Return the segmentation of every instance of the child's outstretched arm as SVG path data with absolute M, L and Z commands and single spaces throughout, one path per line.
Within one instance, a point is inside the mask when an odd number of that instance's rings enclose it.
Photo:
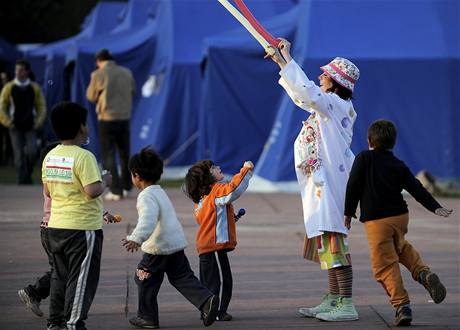
M 449 210 L 442 207 L 434 198 L 423 186 L 417 178 L 415 177 L 407 166 L 405 165 L 403 182 L 404 182 L 403 188 L 408 192 L 421 204 L 428 210 L 434 213 L 439 216 L 447 217 L 451 214 L 453 210 Z
M 216 183 L 216 197 L 215 201 L 216 205 L 225 205 L 230 203 L 239 198 L 248 187 L 250 178 L 252 177 L 252 173 L 254 165 L 251 161 L 246 161 L 243 166 L 239 173 L 233 176 L 232 180 L 229 183 L 223 184 Z

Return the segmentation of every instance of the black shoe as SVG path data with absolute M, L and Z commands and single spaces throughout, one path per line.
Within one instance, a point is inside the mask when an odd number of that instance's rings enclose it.
M 67 330 L 67 327 L 66 326 L 52 325 L 48 325 L 47 328 L 47 330 Z
M 23 289 L 22 289 L 18 291 L 18 295 L 20 299 L 33 313 L 39 317 L 43 317 L 43 313 L 40 308 L 40 301 L 37 301 L 34 297 L 30 295 Z
M 202 312 L 203 323 L 205 327 L 212 325 L 216 319 L 217 313 L 219 306 L 219 297 L 215 295 L 212 295 L 205 303 L 202 308 L 201 312 Z
M 139 317 L 134 317 L 130 319 L 129 318 L 129 323 L 134 326 L 140 328 L 155 329 L 159 328 L 159 325 L 154 323 L 155 322 L 151 321 L 145 320 Z
M 426 271 L 422 271 L 419 275 L 418 281 L 422 284 L 429 293 L 434 302 L 437 304 L 441 303 L 444 299 L 446 295 L 446 289 L 439 279 L 437 275 L 428 270 Z
M 396 311 L 395 318 L 395 325 L 398 326 L 410 326 L 412 319 L 412 312 L 410 307 L 408 306 L 399 306 Z
M 216 320 L 219 321 L 228 321 L 232 320 L 232 315 L 227 313 L 228 312 L 218 312 L 217 315 Z

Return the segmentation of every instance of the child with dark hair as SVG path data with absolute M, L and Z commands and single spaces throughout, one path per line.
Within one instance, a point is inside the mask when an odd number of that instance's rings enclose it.
M 356 209 L 359 201 L 361 210 L 360 221 L 364 223 L 367 234 L 371 255 L 372 270 L 375 278 L 383 287 L 390 298 L 390 302 L 396 310 L 395 323 L 398 327 L 410 325 L 412 318 L 409 296 L 404 287 L 399 267 L 399 263 L 403 264 L 411 273 L 413 278 L 424 286 L 436 304 L 443 301 L 446 295 L 446 290 L 436 274 L 431 272 L 429 267 L 424 263 L 416 249 L 405 239 L 408 229 L 409 217 L 407 205 L 401 193 L 403 189 L 410 193 L 413 197 L 427 209 L 439 216 L 448 217 L 453 211 L 444 208 L 425 190 L 421 184 L 414 176 L 404 162 L 395 157 L 391 151 L 395 145 L 397 132 L 394 124 L 386 120 L 378 120 L 370 125 L 368 129 L 368 140 L 369 150 L 361 152 L 354 161 L 347 184 L 344 216 L 344 222 L 347 228 L 351 229 L 351 218 L 355 216 Z
M 48 228 L 48 224 L 51 213 L 51 198 L 45 194 L 44 188 L 43 191 L 44 202 L 43 209 L 43 217 L 40 226 L 40 233 L 41 243 L 47 255 L 50 267 L 49 271 L 46 271 L 42 276 L 38 278 L 34 284 L 30 284 L 18 291 L 18 295 L 21 301 L 37 316 L 42 317 L 43 313 L 40 307 L 40 301 L 46 299 L 50 294 L 50 288 L 51 276 L 53 269 L 53 265 L 52 256 L 49 247 Z M 59 144 L 59 142 L 54 142 L 45 146 L 42 151 L 40 157 L 40 164 L 42 164 L 47 154 Z M 104 219 L 105 223 L 111 223 L 121 221 L 115 217 L 118 217 L 104 211 Z
M 227 253 L 237 247 L 235 217 L 232 202 L 239 198 L 247 188 L 252 175 L 253 165 L 251 161 L 246 161 L 238 174 L 234 176 L 229 183 L 221 182 L 224 178 L 220 168 L 210 160 L 203 160 L 193 165 L 189 170 L 185 179 L 184 191 L 195 204 L 194 211 L 199 228 L 196 237 L 196 243 L 200 261 L 200 280 L 205 285 L 216 295 L 221 295 L 221 302 L 217 316 L 218 321 L 229 321 L 233 318 L 227 311 L 232 295 L 233 280 Z M 222 284 L 220 279 L 222 276 Z
M 166 273 L 171 284 L 185 297 L 203 313 L 203 325 L 210 326 L 215 320 L 220 298 L 212 294 L 195 276 L 184 253 L 187 243 L 182 226 L 177 217 L 172 203 L 165 192 L 158 183 L 163 172 L 163 162 L 157 153 L 151 149 L 143 148 L 141 152 L 133 155 L 129 162 L 129 168 L 134 186 L 141 190 L 137 198 L 138 222 L 132 233 L 122 240 L 125 248 L 133 253 L 140 246 L 144 254 L 136 269 L 135 280 L 138 287 L 138 306 L 137 317 L 130 318 L 129 323 L 139 328 L 159 328 L 159 322 L 157 296 L 165 274 Z
M 80 147 L 88 138 L 88 129 L 86 125 L 87 110 L 79 104 L 68 102 L 63 102 L 56 105 L 52 110 L 50 118 L 52 126 L 61 143 L 47 154 L 42 165 L 42 178 L 44 186 L 45 195 L 51 198 L 51 213 L 48 224 L 49 249 L 51 253 L 54 268 L 51 277 L 50 306 L 50 313 L 48 321 L 48 329 L 86 329 L 84 322 L 97 289 L 99 278 L 103 236 L 102 229 L 103 212 L 101 195 L 111 180 L 111 175 L 107 173 L 101 176 L 96 159 L 91 152 Z

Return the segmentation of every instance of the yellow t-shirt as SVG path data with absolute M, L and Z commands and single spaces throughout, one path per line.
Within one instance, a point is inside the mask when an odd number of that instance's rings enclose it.
M 63 145 L 61 144 L 50 151 L 46 156 L 42 165 L 42 182 L 47 185 L 52 200 L 51 215 L 48 226 L 50 228 L 85 230 L 97 230 L 102 228 L 102 199 L 100 196 L 93 199 L 89 198 L 84 191 L 84 186 L 100 181 L 102 181 L 100 171 L 98 167 L 96 159 L 92 153 L 75 145 Z

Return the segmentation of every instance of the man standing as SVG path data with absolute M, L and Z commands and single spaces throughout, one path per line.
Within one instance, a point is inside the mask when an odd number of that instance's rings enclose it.
M 106 49 L 102 49 L 96 53 L 96 64 L 97 68 L 91 75 L 91 80 L 86 92 L 87 98 L 90 102 L 96 103 L 96 111 L 99 124 L 99 135 L 101 150 L 103 167 L 111 172 L 112 176 L 112 183 L 110 187 L 110 192 L 105 195 L 105 200 L 118 200 L 127 195 L 132 186 L 131 177 L 128 168 L 128 164 L 130 153 L 130 121 L 132 109 L 132 99 L 135 93 L 136 85 L 130 70 L 116 64 L 111 53 Z M 115 155 L 117 149 L 120 161 L 121 173 L 121 179 L 118 170 Z
M 17 173 L 17 180 L 18 184 L 31 184 L 33 179 L 31 177 L 37 154 L 37 136 L 36 131 L 41 128 L 46 117 L 46 103 L 40 87 L 37 83 L 31 81 L 29 77 L 30 71 L 30 63 L 21 59 L 16 61 L 15 72 L 15 79 L 4 86 L 0 95 L 0 122 L 9 129 L 10 136 L 13 149 L 14 161 Z

